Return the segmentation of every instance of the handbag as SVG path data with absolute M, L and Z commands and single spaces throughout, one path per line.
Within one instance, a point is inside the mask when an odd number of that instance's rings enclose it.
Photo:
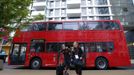
M 73 61 L 73 63 L 74 65 L 83 66 L 84 64 L 82 60 L 83 59 L 79 59 L 81 58 L 77 55 L 75 55 Z
M 83 61 L 79 59 L 74 59 L 74 65 L 83 66 Z

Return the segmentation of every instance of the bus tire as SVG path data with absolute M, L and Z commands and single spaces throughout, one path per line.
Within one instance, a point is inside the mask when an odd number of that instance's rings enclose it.
M 33 60 L 32 58 L 30 65 L 31 69 L 40 69 L 41 67 L 41 60 L 38 58 L 34 58 Z
M 102 70 L 106 70 L 108 67 L 108 62 L 106 58 L 100 57 L 96 59 L 95 64 L 97 69 Z

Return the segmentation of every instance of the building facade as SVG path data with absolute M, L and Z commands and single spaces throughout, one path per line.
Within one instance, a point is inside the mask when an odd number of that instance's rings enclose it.
M 31 12 L 30 15 L 33 16 L 40 14 L 44 15 L 44 17 L 46 21 L 51 20 L 99 20 L 106 19 L 110 20 L 115 19 L 119 19 L 123 25 L 133 25 L 134 23 L 134 10 L 131 9 L 134 9 L 134 0 L 33 0 L 33 3 L 30 8 Z
M 110 2 L 112 5 L 111 9 L 113 10 L 111 10 L 113 14 L 114 14 L 113 19 L 119 19 L 123 25 L 134 25 L 134 0 L 110 0 Z
M 30 8 L 29 6 L 30 12 L 30 16 L 35 16 L 41 14 L 41 15 L 45 15 L 45 10 L 46 4 L 46 0 L 33 0 L 33 4 L 31 4 Z
M 97 20 L 104 19 L 104 20 L 106 19 L 111 20 L 113 19 L 113 15 L 111 9 L 112 4 L 111 6 L 110 1 L 111 0 L 33 0 L 33 3 L 30 8 L 31 12 L 30 14 L 31 16 L 35 16 L 39 14 L 45 15 L 44 16 L 46 21 L 51 20 Z
M 108 19 L 110 20 L 113 19 L 113 15 L 111 11 L 111 7 L 110 0 L 47 0 L 46 7 L 47 5 L 46 12 L 46 20 L 93 20 Z

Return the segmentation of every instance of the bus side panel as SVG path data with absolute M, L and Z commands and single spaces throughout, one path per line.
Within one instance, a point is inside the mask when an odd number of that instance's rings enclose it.
M 131 65 L 130 61 L 130 57 L 128 49 L 127 44 L 123 31 L 120 31 L 119 35 L 121 36 L 118 36 L 117 43 L 118 46 L 116 47 L 119 48 L 115 51 L 118 53 L 118 61 L 117 59 L 118 65 L 116 66 L 130 66 Z
M 109 62 L 109 66 L 114 67 L 128 66 L 132 65 L 131 64 L 130 62 L 130 58 L 129 51 L 128 50 L 126 41 L 123 31 L 119 31 L 118 33 L 119 34 L 115 36 L 117 36 L 114 40 L 114 45 L 115 49 L 112 54 L 111 58 L 111 62 Z
M 109 62 L 109 66 L 114 67 L 128 66 L 130 66 L 131 65 L 130 60 L 130 58 L 127 46 L 125 41 L 123 40 L 121 41 L 119 41 L 115 42 L 115 49 L 113 53 L 112 54 L 111 58 L 111 62 Z
M 95 60 L 96 58 L 95 53 L 90 53 L 88 52 L 86 56 L 86 67 L 95 67 Z
M 120 56 L 120 54 L 115 52 L 111 53 L 108 52 L 104 53 L 97 53 L 93 52 L 91 53 L 87 53 L 86 62 L 86 67 L 95 67 L 95 62 L 98 56 L 99 57 L 103 57 L 107 59 L 109 66 L 110 67 L 117 67 L 126 66 L 130 66 L 130 62 L 127 56 L 129 55 L 125 55 L 124 57 Z
M 86 67 L 95 67 L 95 62 L 98 56 L 99 57 L 103 57 L 107 59 L 109 66 L 110 67 L 119 65 L 117 64 L 116 63 L 117 60 L 115 58 L 117 57 L 111 53 L 105 52 L 107 53 L 97 53 L 93 52 L 91 53 L 87 53 L 86 60 Z
M 121 47 L 117 49 L 119 49 L 118 52 L 118 60 L 119 66 L 130 66 L 131 65 L 130 61 L 130 57 L 129 53 L 126 42 L 123 40 L 122 43 L 121 42 L 119 47 Z M 124 37 L 124 39 L 125 39 L 125 38 Z
M 131 66 L 131 61 L 129 51 L 127 44 L 126 38 L 123 38 L 124 42 L 123 40 L 124 43 L 122 48 L 123 48 L 125 56 L 125 62 L 126 66 Z M 125 37 L 125 34 L 123 32 L 122 35 L 123 36 Z

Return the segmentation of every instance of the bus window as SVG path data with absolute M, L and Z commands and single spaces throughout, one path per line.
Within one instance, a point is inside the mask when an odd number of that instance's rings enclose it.
M 24 62 L 25 60 L 25 56 L 26 52 L 27 44 L 21 44 L 21 48 L 20 55 L 21 62 Z
M 79 22 L 79 30 L 86 30 L 84 29 L 88 28 L 88 25 L 87 27 L 86 22 Z
M 63 29 L 66 30 L 78 30 L 79 29 L 78 24 L 78 22 L 67 22 L 63 23 Z
M 62 23 L 49 23 L 48 30 L 62 30 Z
M 59 52 L 61 50 L 62 44 L 63 43 L 47 43 L 46 51 L 49 52 Z
M 38 23 L 38 27 L 39 31 L 41 31 L 46 30 L 47 24 L 42 23 Z
M 96 52 L 96 48 L 95 43 L 87 43 L 86 42 L 85 47 L 86 52 Z
M 102 26 L 102 29 L 105 30 L 111 30 L 112 28 L 111 23 L 113 22 L 101 22 Z
M 33 52 L 44 52 L 45 45 L 45 41 L 43 40 L 32 40 L 31 43 L 30 51 Z
M 112 52 L 114 48 L 114 46 L 112 42 L 93 42 L 95 43 L 91 42 L 93 43 L 86 43 L 85 46 L 85 51 L 88 52 Z
M 114 22 L 79 22 L 79 30 L 109 30 L 120 29 L 118 24 Z
M 12 47 L 13 45 L 12 50 L 10 54 L 10 59 L 11 61 L 10 62 L 15 65 L 18 64 L 24 64 L 25 62 L 25 58 L 26 52 L 27 44 L 23 43 L 18 43 L 20 44 L 13 44 Z
M 99 22 L 79 22 L 79 29 L 82 30 L 101 30 L 102 28 L 102 24 Z
M 47 24 L 43 23 L 34 23 L 30 25 L 28 29 L 28 31 L 41 31 L 46 30 Z
M 113 30 L 115 29 L 119 30 L 120 28 L 119 24 L 118 24 L 115 22 L 111 22 L 110 25 L 111 25 Z
M 85 30 L 101 30 L 102 28 L 101 24 L 98 22 L 89 22 L 85 23 L 87 24 L 87 29 Z
M 113 43 L 111 42 L 97 42 L 96 44 L 97 52 L 112 52 L 114 48 Z
M 101 42 L 97 42 L 96 45 L 97 51 L 95 52 L 107 52 L 106 47 L 106 43 Z
M 94 29 L 95 30 L 104 30 L 102 22 L 97 22 L 95 23 L 96 25 Z
M 118 24 L 114 22 L 101 22 L 102 26 L 102 29 L 105 30 L 109 30 L 120 29 Z
M 111 42 L 107 42 L 106 44 L 108 52 L 112 52 L 114 49 L 114 44 Z
M 13 53 L 11 54 L 15 55 L 18 55 L 19 51 L 20 44 L 14 44 Z

